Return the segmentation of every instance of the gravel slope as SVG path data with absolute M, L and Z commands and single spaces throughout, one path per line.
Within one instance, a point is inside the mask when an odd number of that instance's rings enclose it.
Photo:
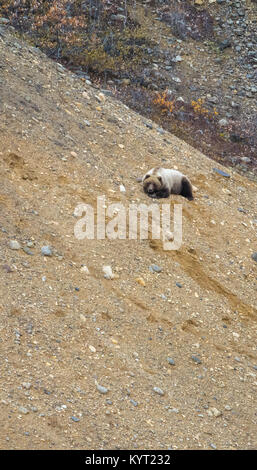
M 0 92 L 1 96 L 0 147 L 0 313 L 1 317 L 0 442 L 1 449 L 256 449 L 256 393 L 257 377 L 256 330 L 256 261 L 251 257 L 256 251 L 256 184 L 230 170 L 228 179 L 213 171 L 213 167 L 223 168 L 183 142 L 163 131 L 97 89 L 86 85 L 74 75 L 48 59 L 39 51 L 18 40 L 3 26 L 0 30 Z M 136 179 L 154 165 L 174 166 L 187 174 L 198 189 L 193 203 L 174 195 L 169 202 L 183 203 L 183 244 L 179 251 L 165 251 L 159 240 L 76 240 L 73 232 L 76 221 L 74 211 L 78 203 L 90 203 L 95 209 L 97 196 L 105 194 L 107 204 L 121 202 L 127 207 L 132 202 L 150 203 Z M 106 279 L 102 270 L 104 265 L 110 265 L 115 275 L 113 280 Z M 50 256 L 43 256 L 40 249 L 51 246 Z M 153 264 L 161 268 L 159 273 L 148 268 Z M 119 192 L 121 183 L 127 192 Z M 87 265 L 89 275 L 82 268 Z

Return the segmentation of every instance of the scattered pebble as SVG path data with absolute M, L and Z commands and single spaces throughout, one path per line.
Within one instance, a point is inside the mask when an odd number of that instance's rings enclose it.
M 227 173 L 222 170 L 215 168 L 213 168 L 213 171 L 224 177 L 229 178 L 230 178 L 230 174 Z
M 149 129 L 153 129 L 153 125 L 150 123 L 144 122 L 145 126 L 149 128 Z
M 175 362 L 172 358 L 168 357 L 167 359 L 169 364 L 171 365 L 175 365 Z
M 87 265 L 86 267 L 85 265 L 81 267 L 80 271 L 85 274 L 89 275 L 90 273 L 88 267 L 87 269 Z
M 155 272 L 160 273 L 162 270 L 162 268 L 155 264 L 154 264 L 150 266 L 149 265 L 149 269 L 151 272 Z
M 201 361 L 197 356 L 193 355 L 192 354 L 191 359 L 198 364 L 201 364 Z
M 180 288 L 184 287 L 181 285 L 183 284 L 181 284 L 178 282 L 176 282 L 176 286 Z
M 231 406 L 227 405 L 225 405 L 225 410 L 230 411 L 232 410 Z
M 21 412 L 23 414 L 28 414 L 29 412 L 30 411 L 26 408 L 22 406 L 20 407 L 19 408 L 19 412 Z
M 31 383 L 23 382 L 22 384 L 23 388 L 26 388 L 27 390 L 31 388 Z
M 32 256 L 34 254 L 26 245 L 24 248 L 23 246 L 23 251 L 27 254 Z
M 213 408 L 209 408 L 207 411 L 207 414 L 212 417 L 212 416 L 217 417 L 221 416 L 222 414 L 222 412 L 216 408 L 215 407 L 211 407 Z
M 145 287 L 146 285 L 146 284 L 143 278 L 141 277 L 135 279 L 137 283 Z
M 136 408 L 138 406 L 138 402 L 132 399 L 130 399 L 130 401 Z
M 19 250 L 21 247 L 20 243 L 18 241 L 14 240 L 10 240 L 9 245 L 9 247 L 13 250 Z
M 44 256 L 52 256 L 52 250 L 50 246 L 43 246 L 41 249 L 41 254 Z
M 3 269 L 8 273 L 14 272 L 13 271 L 9 265 L 5 264 L 4 266 L 3 264 Z
M 216 445 L 212 443 L 210 443 L 210 447 L 212 447 L 215 451 L 217 449 Z
M 99 103 L 101 103 L 105 102 L 106 98 L 104 94 L 102 93 L 97 94 L 99 95 L 95 95 L 95 97 Z
M 1 24 L 5 25 L 9 23 L 11 21 L 7 18 L 1 17 L 0 20 L 0 24 Z
M 104 278 L 107 279 L 114 279 L 114 276 L 111 266 L 103 266 Z
M 220 119 L 218 123 L 219 123 L 220 127 L 225 127 L 229 124 L 228 123 L 227 119 Z
M 97 389 L 101 394 L 105 394 L 109 391 L 108 390 L 106 387 L 102 386 L 97 383 L 96 384 Z
M 80 419 L 74 416 L 71 416 L 71 419 L 75 422 L 79 422 L 80 420 Z
M 164 395 L 164 392 L 161 388 L 157 387 L 153 387 L 153 391 L 158 394 L 162 396 Z

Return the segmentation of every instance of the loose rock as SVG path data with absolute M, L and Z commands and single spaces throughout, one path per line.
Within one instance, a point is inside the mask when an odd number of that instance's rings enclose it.
M 149 265 L 149 269 L 151 272 L 155 272 L 160 273 L 162 270 L 162 268 L 155 264 L 154 264 L 150 266 Z
M 9 243 L 9 247 L 13 250 L 18 250 L 22 247 L 21 246 L 19 242 L 15 240 L 11 240 Z
M 153 387 L 153 391 L 158 394 L 162 396 L 164 395 L 164 392 L 161 388 L 157 387 Z
M 102 386 L 97 383 L 96 386 L 98 391 L 102 394 L 107 394 L 108 390 L 106 387 Z
M 191 359 L 198 364 L 201 364 L 201 361 L 197 356 L 193 355 L 192 354 Z
M 104 278 L 107 279 L 114 279 L 114 274 L 112 270 L 111 266 L 103 266 Z
M 52 248 L 49 246 L 43 246 L 41 249 L 41 254 L 44 256 L 52 256 Z

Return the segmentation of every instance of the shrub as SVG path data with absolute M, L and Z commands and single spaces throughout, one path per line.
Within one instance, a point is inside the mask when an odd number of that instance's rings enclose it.
M 167 112 L 172 113 L 174 109 L 174 106 L 175 100 L 169 100 L 168 96 L 168 92 L 166 89 L 164 92 L 160 93 L 158 93 L 156 98 L 153 101 L 153 103 L 159 106 L 162 110 L 162 112 Z
M 107 72 L 111 74 L 117 75 L 127 70 L 132 71 L 136 67 L 141 66 L 141 59 L 144 53 L 144 48 L 151 45 L 151 41 L 147 39 L 145 30 L 129 17 L 125 0 L 124 5 L 124 15 L 118 15 L 121 2 L 117 0 L 102 0 L 77 0 L 73 1 L 63 0 L 54 0 L 50 2 L 43 0 L 5 0 L 0 6 L 0 13 L 8 17 L 15 28 L 31 37 L 33 42 L 40 47 L 52 58 L 65 61 L 66 64 L 80 66 L 97 73 Z M 125 20 L 120 20 L 121 16 Z
M 200 10 L 190 4 L 186 0 L 181 3 L 174 1 L 170 2 L 169 6 L 163 7 L 162 20 L 166 23 L 171 26 L 173 34 L 183 40 L 189 37 L 196 40 L 200 40 L 210 38 L 213 34 L 213 20 L 207 10 L 202 9 Z

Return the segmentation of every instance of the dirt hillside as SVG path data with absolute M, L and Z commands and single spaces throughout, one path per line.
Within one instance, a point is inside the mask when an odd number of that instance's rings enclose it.
M 212 170 L 221 166 L 94 87 L 87 85 L 73 74 L 44 56 L 40 51 L 16 39 L 4 25 L 0 30 L 0 261 L 1 368 L 0 381 L 0 448 L 8 449 L 256 449 L 256 388 L 257 384 L 256 313 L 256 184 L 227 168 L 230 177 L 225 177 Z M 170 204 L 183 203 L 183 246 L 177 251 L 164 251 L 160 240 L 77 240 L 74 235 L 75 209 L 79 203 L 91 204 L 96 210 L 97 196 L 106 195 L 106 205 L 121 202 L 126 208 L 133 202 L 147 204 L 151 202 L 136 179 L 154 165 L 177 168 L 187 174 L 197 188 L 194 201 L 190 202 L 179 196 L 170 196 Z M 114 279 L 104 277 L 103 268 L 106 264 L 112 268 Z

